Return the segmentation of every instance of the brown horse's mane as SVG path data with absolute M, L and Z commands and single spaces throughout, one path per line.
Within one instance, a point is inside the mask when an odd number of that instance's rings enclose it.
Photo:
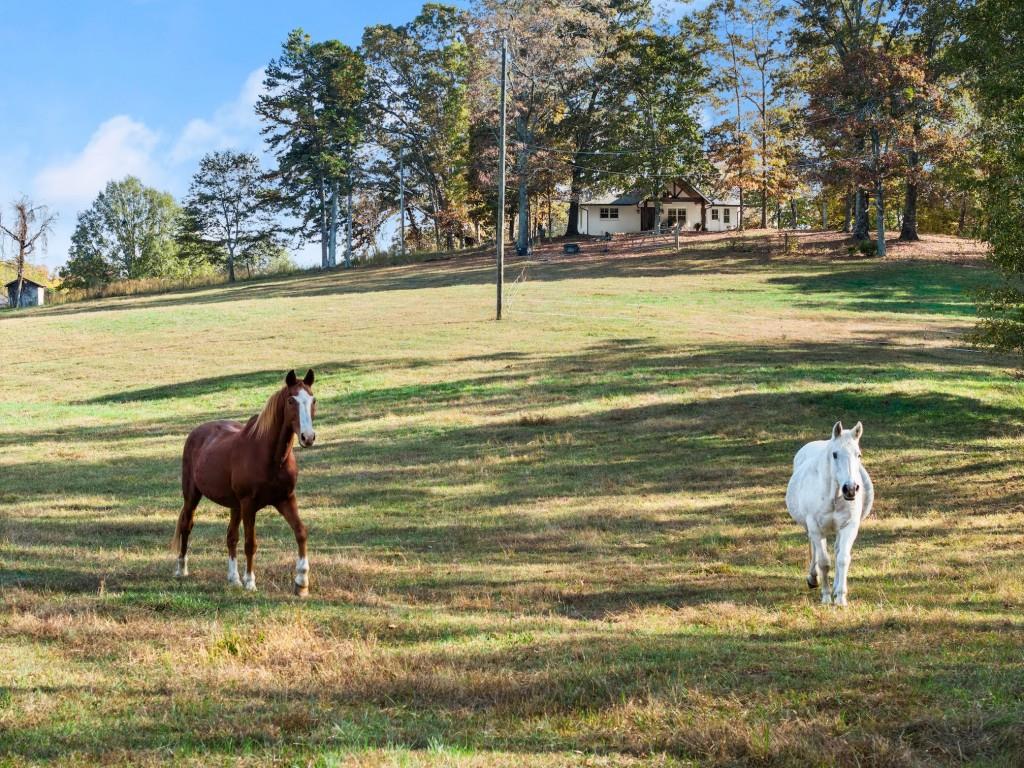
M 285 403 L 290 391 L 286 385 L 280 389 L 269 398 L 260 413 L 256 416 L 251 428 L 251 433 L 256 439 L 261 439 L 269 435 L 276 437 L 279 433 L 282 425 Z

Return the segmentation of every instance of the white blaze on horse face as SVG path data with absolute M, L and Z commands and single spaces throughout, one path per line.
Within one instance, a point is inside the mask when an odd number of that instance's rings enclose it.
M 299 436 L 300 444 L 306 447 L 310 447 L 313 443 L 315 439 L 315 433 L 312 418 L 312 412 L 313 398 L 311 394 L 304 389 L 300 389 L 298 393 L 292 397 L 296 402 L 298 406 L 299 416 Z
M 842 495 L 849 500 L 853 499 L 859 491 L 862 479 L 860 459 L 861 455 L 858 442 L 854 435 L 854 430 L 844 430 L 839 436 L 832 439 L 829 444 L 830 455 L 829 459 L 832 463 L 833 476 L 837 493 Z

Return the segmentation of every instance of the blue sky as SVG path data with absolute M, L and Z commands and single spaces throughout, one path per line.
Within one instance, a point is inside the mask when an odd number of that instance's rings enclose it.
M 288 30 L 301 26 L 316 39 L 336 38 L 356 46 L 366 25 L 404 22 L 415 16 L 422 4 L 419 0 L 379 2 L 311 0 L 295 3 L 279 0 L 36 0 L 30 3 L 3 2 L 0 32 L 0 203 L 6 216 L 10 200 L 23 193 L 59 212 L 58 224 L 42 262 L 52 269 L 64 262 L 76 218 L 108 180 L 135 173 L 147 183 L 182 196 L 200 155 L 214 149 L 260 150 L 259 125 L 252 112 L 265 63 L 277 55 Z

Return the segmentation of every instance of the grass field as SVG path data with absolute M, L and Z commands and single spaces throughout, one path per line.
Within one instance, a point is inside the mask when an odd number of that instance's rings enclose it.
M 961 337 L 972 321 L 971 291 L 991 279 L 976 263 L 771 257 L 753 235 L 746 243 L 690 239 L 679 256 L 650 247 L 631 254 L 589 246 L 578 260 L 542 253 L 528 265 L 510 265 L 507 320 L 493 323 L 492 268 L 482 259 L 378 269 L 5 313 L 0 321 L 0 764 L 527 766 L 1020 766 L 1024 752 L 1024 625 L 1021 383 L 1008 362 L 965 347 Z M 318 445 L 300 455 L 299 506 L 310 529 L 312 597 L 300 602 L 289 595 L 295 542 L 273 509 L 259 515 L 258 594 L 235 592 L 225 585 L 225 511 L 204 501 L 193 536 L 190 581 L 176 583 L 168 544 L 180 504 L 178 459 L 185 434 L 199 421 L 254 414 L 290 367 L 318 371 Z M 864 455 L 879 498 L 854 550 L 849 609 L 822 608 L 803 582 L 807 540 L 786 514 L 783 499 L 792 455 L 803 442 L 824 436 L 836 419 L 865 422 Z

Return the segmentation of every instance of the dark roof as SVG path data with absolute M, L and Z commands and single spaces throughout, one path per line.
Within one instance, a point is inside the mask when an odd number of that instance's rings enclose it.
M 635 206 L 644 198 L 640 192 L 634 191 L 625 193 L 615 192 L 589 199 L 581 201 L 581 205 L 621 206 Z
M 38 288 L 47 288 L 47 286 L 39 283 L 24 276 L 23 280 L 23 284 L 26 285 L 34 286 Z M 5 284 L 5 288 L 13 288 L 17 286 L 18 281 L 19 280 L 15 279 Z
M 581 201 L 581 205 L 620 206 L 636 206 L 650 198 L 648 194 L 635 190 L 623 193 L 616 191 Z M 692 184 L 686 178 L 680 178 L 668 183 L 673 187 L 684 184 L 690 187 L 696 195 L 704 199 L 707 205 L 718 206 L 739 206 L 739 201 L 733 197 L 716 200 Z

